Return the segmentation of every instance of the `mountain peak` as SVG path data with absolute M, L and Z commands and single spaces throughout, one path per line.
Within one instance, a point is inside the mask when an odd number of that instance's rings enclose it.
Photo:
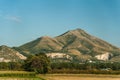
M 54 39 L 48 36 L 43 36 L 35 40 L 38 42 L 38 43 L 42 41 L 50 40 Z
M 9 49 L 9 47 L 5 45 L 1 45 L 0 48 L 0 50 L 7 49 Z
M 8 47 L 5 45 L 1 45 L 0 47 L 4 48 Z
M 89 36 L 85 31 L 79 28 L 72 30 L 70 30 L 68 31 L 59 36 L 56 37 L 67 36 L 74 36 L 78 37 Z
M 39 38 L 38 37 L 37 41 L 41 41 L 42 39 L 42 41 L 47 40 L 53 40 L 53 38 L 48 36 L 43 36 Z
M 85 31 L 79 28 L 72 30 L 71 30 L 67 32 L 78 33 L 87 33 Z
M 44 39 L 48 38 L 52 38 L 48 36 L 43 36 L 40 38 L 46 38 Z
M 85 31 L 80 28 L 78 28 L 70 31 L 78 31 L 80 32 Z

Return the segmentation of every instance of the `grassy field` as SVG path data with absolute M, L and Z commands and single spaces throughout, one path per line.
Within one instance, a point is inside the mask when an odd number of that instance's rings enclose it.
M 44 80 L 39 77 L 36 77 L 36 74 L 33 72 L 17 71 L 0 71 L 0 80 Z
M 120 80 L 120 75 L 100 75 L 86 74 L 49 74 L 45 75 L 38 75 L 41 77 L 47 80 Z
M 43 80 L 39 78 L 13 78 L 15 77 L 11 78 L 9 77 L 5 78 L 7 77 L 3 77 L 1 78 L 0 76 L 0 80 Z
M 0 80 L 120 80 L 120 75 L 110 75 L 96 74 L 44 74 L 46 75 L 41 74 L 36 76 L 36 74 L 32 72 L 18 71 L 0 71 Z

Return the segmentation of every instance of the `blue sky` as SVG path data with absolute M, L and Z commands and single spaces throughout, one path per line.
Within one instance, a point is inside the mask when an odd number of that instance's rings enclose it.
M 120 0 L 0 0 L 0 45 L 7 45 L 11 47 L 14 46 L 19 46 L 23 44 L 36 39 L 42 36 L 49 36 L 54 37 L 63 33 L 69 30 L 74 30 L 72 29 L 80 28 L 84 30 L 90 34 L 100 38 L 116 46 L 120 47 Z

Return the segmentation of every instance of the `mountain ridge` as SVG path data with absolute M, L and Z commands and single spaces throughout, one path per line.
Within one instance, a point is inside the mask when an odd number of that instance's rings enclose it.
M 116 55 L 120 55 L 120 49 L 105 41 L 89 34 L 87 33 L 83 30 L 78 28 L 78 29 L 68 31 L 60 35 L 53 38 L 48 36 L 43 36 L 37 39 L 27 43 L 17 48 L 19 48 L 24 53 L 30 54 L 47 53 L 65 53 L 70 55 L 77 56 L 79 60 L 80 59 L 82 55 L 82 58 L 86 56 L 89 58 L 95 58 L 100 59 L 95 56 L 101 55 L 106 53 L 113 54 L 113 55 L 109 60 L 116 56 Z M 108 59 L 107 57 L 106 59 Z

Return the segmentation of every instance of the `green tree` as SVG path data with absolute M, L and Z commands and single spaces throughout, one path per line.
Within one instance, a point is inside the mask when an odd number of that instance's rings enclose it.
M 49 71 L 50 67 L 50 62 L 48 58 L 45 54 L 36 54 L 38 55 L 28 57 L 26 61 L 25 60 L 25 65 L 24 66 L 25 70 L 30 71 L 35 71 L 37 73 L 47 73 Z

